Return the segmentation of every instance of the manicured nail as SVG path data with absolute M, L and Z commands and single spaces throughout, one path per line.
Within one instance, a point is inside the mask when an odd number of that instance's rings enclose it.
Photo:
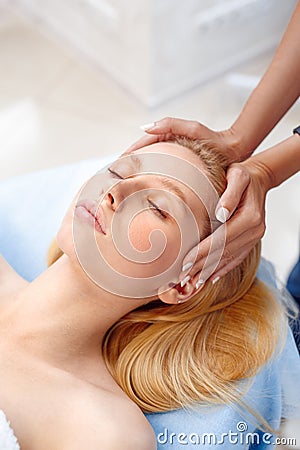
M 214 285 L 216 283 L 220 280 L 220 276 L 218 276 L 212 280 L 212 284 Z
M 204 280 L 200 278 L 199 279 L 196 284 L 196 289 L 197 289 L 202 285 L 204 284 Z
M 140 129 L 144 131 L 146 131 L 150 130 L 150 129 L 155 127 L 155 122 L 150 123 L 146 124 L 140 126 Z
M 230 213 L 229 212 L 225 207 L 220 207 L 217 211 L 216 216 L 217 220 L 222 223 L 224 223 L 226 222 L 228 218 Z
M 180 283 L 181 287 L 184 287 L 186 283 L 190 280 L 191 277 L 190 276 L 186 276 Z
M 193 263 L 191 262 L 189 262 L 185 264 L 182 266 L 182 272 L 184 272 L 191 268 L 193 265 Z

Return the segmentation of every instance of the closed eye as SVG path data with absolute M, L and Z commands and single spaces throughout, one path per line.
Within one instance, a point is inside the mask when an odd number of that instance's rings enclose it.
M 153 202 L 149 199 L 148 198 L 148 202 L 150 206 L 150 210 L 151 208 L 154 212 L 156 214 L 160 216 L 160 218 L 166 219 L 167 218 L 167 214 L 166 214 Z
M 150 206 L 150 209 L 152 209 L 154 213 L 158 215 L 159 217 L 163 219 L 167 219 L 168 217 L 154 202 L 149 199 L 148 198 L 148 202 Z M 123 177 L 112 169 L 111 168 L 107 168 L 108 172 L 115 178 L 122 179 L 126 179 Z
M 116 172 L 110 168 L 108 168 L 108 172 L 115 178 L 124 179 L 123 177 Z

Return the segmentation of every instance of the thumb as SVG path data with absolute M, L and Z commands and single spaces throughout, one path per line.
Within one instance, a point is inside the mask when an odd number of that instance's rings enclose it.
M 142 130 L 150 134 L 176 135 L 177 136 L 186 136 L 193 139 L 205 139 L 209 137 L 212 132 L 204 125 L 196 121 L 189 120 L 176 118 L 167 117 L 158 121 L 148 124 L 140 126 Z
M 250 182 L 250 177 L 248 173 L 244 167 L 239 164 L 233 163 L 235 164 L 230 165 L 227 171 L 227 187 L 220 199 L 216 208 L 216 217 L 219 222 L 224 223 L 231 217 L 239 205 L 242 197 Z

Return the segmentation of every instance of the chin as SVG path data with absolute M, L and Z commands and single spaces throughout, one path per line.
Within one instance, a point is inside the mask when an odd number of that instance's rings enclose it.
M 71 211 L 69 210 L 66 214 L 57 233 L 56 237 L 56 241 L 58 246 L 62 251 L 62 252 L 68 256 L 73 259 L 73 257 L 76 258 L 76 255 L 73 241 L 72 224 L 73 215 Z

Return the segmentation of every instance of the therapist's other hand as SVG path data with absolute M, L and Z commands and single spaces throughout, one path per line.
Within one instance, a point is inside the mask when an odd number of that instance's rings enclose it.
M 241 263 L 255 245 L 263 237 L 265 230 L 265 200 L 269 185 L 270 175 L 266 167 L 257 161 L 253 157 L 241 163 L 232 163 L 227 170 L 227 187 L 221 198 L 216 210 L 216 216 L 223 224 L 213 233 L 192 249 L 185 257 L 179 279 L 184 280 L 188 276 L 193 277 L 193 284 L 198 288 L 207 281 L 215 282 Z M 212 236 L 221 243 L 215 251 L 210 252 Z M 224 244 L 224 226 L 226 239 L 225 246 L 220 258 L 220 246 Z M 219 207 L 223 208 L 218 212 Z
M 129 153 L 145 146 L 158 142 L 170 140 L 175 137 L 186 137 L 205 141 L 208 140 L 214 145 L 216 149 L 227 155 L 228 159 L 233 162 L 243 159 L 241 156 L 243 152 L 241 150 L 242 144 L 236 133 L 232 128 L 222 131 L 214 131 L 202 124 L 196 121 L 167 117 L 153 123 L 145 125 L 141 127 L 147 134 L 140 139 L 127 149 L 125 153 Z

